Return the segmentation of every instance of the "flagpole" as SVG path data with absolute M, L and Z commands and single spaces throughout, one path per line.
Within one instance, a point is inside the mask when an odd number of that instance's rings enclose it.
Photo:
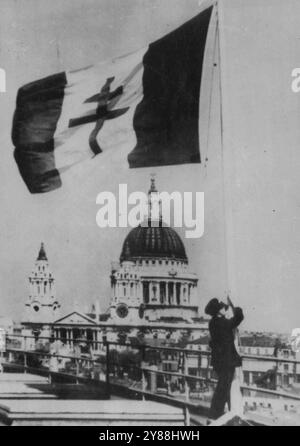
M 232 192 L 232 187 L 235 176 L 234 167 L 234 152 L 230 135 L 230 127 L 232 123 L 230 120 L 230 107 L 227 89 L 227 84 L 226 73 L 228 73 L 227 68 L 225 45 L 226 38 L 225 34 L 224 17 L 224 0 L 218 0 L 216 2 L 218 23 L 217 30 L 219 38 L 220 90 L 221 133 L 222 168 L 223 174 L 223 195 L 225 234 L 226 263 L 228 288 L 227 293 L 236 301 L 238 301 L 238 297 L 236 281 L 236 265 L 235 260 L 234 237 L 233 207 Z
M 234 240 L 235 236 L 234 229 L 233 204 L 233 181 L 235 180 L 234 161 L 234 153 L 232 141 L 230 137 L 230 126 L 232 127 L 230 108 L 226 79 L 227 70 L 225 44 L 226 39 L 225 32 L 224 0 L 217 0 L 217 11 L 218 23 L 217 30 L 219 38 L 220 90 L 221 135 L 222 166 L 223 176 L 223 195 L 225 226 L 225 237 L 227 268 L 228 294 L 236 301 L 238 301 L 238 297 L 236 279 L 236 266 Z M 241 390 L 242 374 L 241 369 L 236 369 L 234 379 L 231 388 L 231 412 L 242 417 L 243 415 L 243 402 Z M 239 342 L 239 336 L 237 331 L 236 336 L 236 341 Z

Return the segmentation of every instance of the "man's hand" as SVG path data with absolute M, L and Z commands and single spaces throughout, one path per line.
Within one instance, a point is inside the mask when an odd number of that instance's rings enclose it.
M 234 306 L 229 296 L 227 296 L 227 300 L 228 306 L 232 308 L 232 310 L 234 310 Z

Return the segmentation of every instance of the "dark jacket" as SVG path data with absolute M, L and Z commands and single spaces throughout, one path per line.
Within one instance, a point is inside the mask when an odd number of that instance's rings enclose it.
M 223 316 L 214 316 L 209 323 L 209 329 L 211 338 L 210 345 L 212 352 L 212 360 L 211 364 L 214 370 L 218 373 L 218 372 L 229 368 L 240 367 L 242 363 L 241 359 L 234 345 L 234 331 L 240 324 L 244 318 L 243 312 L 241 308 L 234 308 L 234 315 L 231 319 L 227 319 Z

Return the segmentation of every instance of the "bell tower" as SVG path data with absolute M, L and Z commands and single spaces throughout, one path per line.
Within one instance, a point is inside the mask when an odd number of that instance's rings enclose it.
M 49 268 L 48 260 L 43 242 L 42 242 L 34 268 L 29 276 L 29 297 L 25 305 L 26 307 L 26 322 L 43 323 L 52 323 L 58 316 L 58 312 L 60 305 L 56 298 L 54 282 L 55 282 L 53 275 Z

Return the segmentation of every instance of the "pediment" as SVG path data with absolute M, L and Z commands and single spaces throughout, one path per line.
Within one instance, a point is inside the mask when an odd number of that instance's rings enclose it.
M 74 312 L 72 313 L 67 315 L 55 321 L 54 324 L 79 325 L 94 325 L 96 324 L 94 320 L 83 314 L 78 312 Z

